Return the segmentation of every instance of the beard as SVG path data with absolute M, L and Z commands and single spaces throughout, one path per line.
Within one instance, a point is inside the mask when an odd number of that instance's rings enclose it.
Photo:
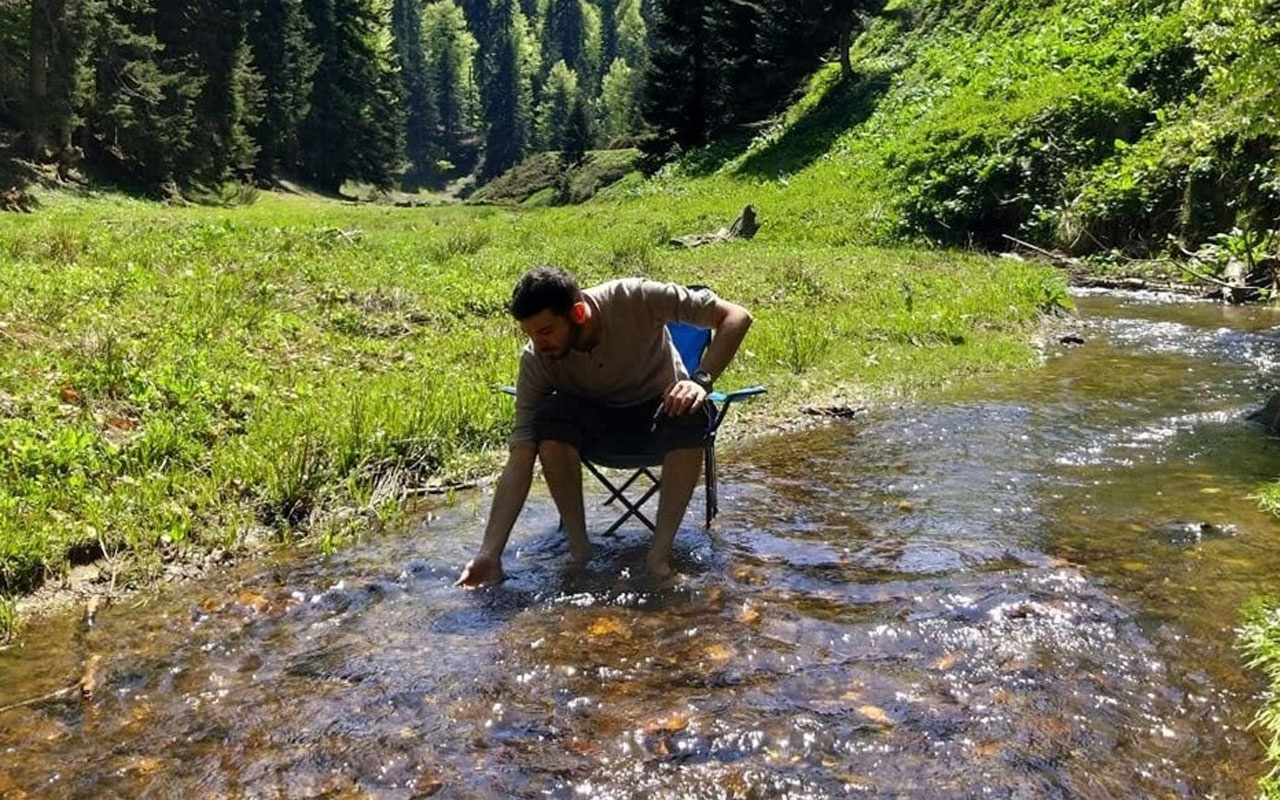
M 541 353 L 552 360 L 562 360 L 568 357 L 572 350 L 577 349 L 583 338 L 584 334 L 582 325 L 570 319 L 569 324 L 568 338 L 565 347 L 554 350 L 546 350 Z

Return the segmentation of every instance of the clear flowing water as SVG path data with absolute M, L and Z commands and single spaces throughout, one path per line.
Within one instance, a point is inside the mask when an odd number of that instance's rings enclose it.
M 55 698 L 0 712 L 0 797 L 487 798 L 1241 798 L 1254 796 L 1262 752 L 1248 723 L 1259 702 L 1260 679 L 1245 670 L 1234 642 L 1241 604 L 1280 588 L 1280 527 L 1246 495 L 1280 473 L 1280 445 L 1245 419 L 1276 383 L 1280 317 L 1267 310 L 1093 295 L 1081 298 L 1083 346 L 1051 349 L 1043 368 L 1021 376 L 962 387 L 930 403 L 880 408 L 863 419 L 730 447 L 722 461 L 722 515 L 708 536 L 695 506 L 676 544 L 680 580 L 657 588 L 639 578 L 647 538 L 634 530 L 599 544 L 588 572 L 568 577 L 549 499 L 535 492 L 507 551 L 511 580 L 492 590 L 466 594 L 450 585 L 477 542 L 487 497 L 469 496 L 399 535 L 381 536 L 334 556 L 298 555 L 177 587 L 156 601 L 109 607 L 87 631 L 71 616 L 29 628 L 24 646 L 0 652 L 0 708 L 74 683 L 91 663 L 98 685 L 92 700 Z

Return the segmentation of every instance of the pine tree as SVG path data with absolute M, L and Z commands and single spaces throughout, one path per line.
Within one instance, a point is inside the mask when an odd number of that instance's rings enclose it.
M 641 147 L 650 159 L 664 160 L 678 152 L 707 142 L 713 97 L 714 77 L 709 27 L 706 18 L 709 0 L 655 0 L 654 19 L 651 30 L 648 67 L 645 74 L 642 111 L 648 134 Z
M 543 65 L 553 65 L 561 61 L 577 73 L 583 65 L 583 46 L 586 22 L 581 0 L 549 0 L 541 34 L 542 58 Z
M 707 99 L 708 135 L 737 122 L 757 119 L 771 111 L 778 99 L 762 91 L 765 74 L 759 67 L 759 28 L 762 22 L 759 6 L 734 0 L 721 0 L 706 3 L 707 70 L 710 89 Z
M 618 56 L 619 40 L 618 29 L 620 0 L 600 0 L 599 5 L 601 32 L 601 51 L 600 56 L 602 64 L 612 65 Z
M 29 46 L 32 35 L 30 19 L 31 5 L 26 3 L 0 3 L 0 128 L 19 128 L 19 119 L 27 91 L 24 81 L 30 60 L 29 55 Z
M 525 18 L 515 0 L 495 0 L 491 10 L 491 28 L 486 57 L 486 82 L 483 89 L 483 103 L 487 125 L 485 136 L 484 158 L 480 174 L 485 179 L 496 177 L 518 163 L 524 157 L 529 139 L 531 87 L 527 84 L 530 74 L 528 67 L 536 64 L 532 53 Z
M 310 97 L 320 55 L 310 41 L 311 25 L 303 10 L 303 0 L 252 0 L 253 19 L 249 40 L 254 68 L 261 76 L 262 101 L 259 120 L 250 130 L 258 149 L 254 173 L 259 182 L 267 182 L 282 174 L 298 174 L 301 158 L 298 137 L 302 124 L 310 109 Z
M 760 48 L 761 68 L 773 78 L 766 90 L 774 94 L 785 92 L 817 67 L 827 53 L 836 48 L 841 62 L 843 77 L 851 78 L 852 68 L 848 57 L 853 32 L 870 15 L 877 13 L 884 5 L 883 0 L 761 0 Z
M 582 164 L 591 145 L 592 137 L 590 119 L 583 99 L 580 95 L 575 97 L 558 144 L 561 154 L 561 159 L 566 165 L 577 166 Z
M 85 109 L 85 152 L 112 178 L 144 187 L 167 187 L 184 177 L 198 122 L 195 107 L 201 80 L 181 69 L 181 63 L 165 59 L 161 42 L 150 31 L 155 29 L 155 15 L 150 0 L 135 0 L 127 5 L 98 0 L 85 3 L 87 62 L 92 69 Z
M 557 61 L 550 70 L 543 89 L 543 99 L 538 108 L 536 127 L 537 137 L 536 144 L 543 150 L 559 149 L 568 127 L 570 115 L 576 104 L 580 106 L 580 92 L 578 76 L 576 72 L 562 61 Z
M 398 163 L 402 117 L 398 101 L 399 85 L 392 66 L 388 15 L 382 18 L 380 7 L 363 0 L 308 0 L 306 7 L 320 59 L 312 90 L 310 109 L 299 135 L 302 174 L 323 189 L 337 194 L 346 180 L 367 182 L 381 188 L 389 186 Z
M 73 37 L 66 0 L 30 0 L 27 22 L 29 34 L 25 42 L 27 82 L 22 102 L 22 127 L 28 155 L 37 159 L 46 157 L 48 149 L 61 152 L 70 147 L 76 70 L 77 44 Z
M 601 139 L 605 146 L 613 146 L 621 139 L 640 130 L 641 122 L 639 107 L 640 93 L 642 89 L 640 72 L 630 66 L 622 58 L 616 58 L 603 78 L 599 102 Z
M 618 0 L 618 6 L 615 12 L 617 36 L 617 56 L 625 60 L 631 66 L 642 70 L 646 67 L 648 56 L 648 27 L 642 13 L 642 0 Z
M 439 124 L 436 94 L 428 75 L 423 44 L 423 26 L 420 0 L 393 0 L 392 13 L 392 32 L 405 116 L 405 155 L 408 161 L 408 170 L 404 183 L 406 189 L 413 190 L 425 182 L 432 171 L 432 166 L 442 155 L 435 141 L 435 134 Z
M 429 4 L 424 13 L 422 47 L 424 54 L 425 73 L 433 89 L 435 128 L 432 132 L 432 140 L 443 157 L 469 171 L 474 161 L 476 149 L 473 140 L 478 119 L 479 93 L 475 78 L 478 42 L 468 29 L 464 11 L 451 0 Z
M 163 48 L 163 61 L 173 71 L 187 74 L 196 93 L 194 104 L 195 125 L 186 160 L 176 166 L 179 172 L 174 178 L 181 184 L 196 182 L 217 184 L 230 178 L 246 177 L 251 173 L 258 148 L 249 131 L 258 122 L 261 102 L 261 76 L 252 69 L 248 30 L 253 13 L 244 0 L 190 0 L 184 3 L 166 3 L 157 7 L 155 29 Z

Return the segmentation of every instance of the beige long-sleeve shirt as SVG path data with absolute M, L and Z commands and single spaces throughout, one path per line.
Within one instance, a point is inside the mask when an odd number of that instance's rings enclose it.
M 509 447 L 535 443 L 534 413 L 541 398 L 556 390 L 592 399 L 611 407 L 628 407 L 659 397 L 677 380 L 689 377 L 667 333 L 666 324 L 675 320 L 706 328 L 714 326 L 716 297 L 710 290 L 692 290 L 680 285 L 633 278 L 610 281 L 585 290 L 584 298 L 598 322 L 598 340 L 590 350 L 571 349 L 564 358 L 554 359 L 540 355 L 529 342 L 521 354 L 516 390 L 515 424 L 509 439 Z

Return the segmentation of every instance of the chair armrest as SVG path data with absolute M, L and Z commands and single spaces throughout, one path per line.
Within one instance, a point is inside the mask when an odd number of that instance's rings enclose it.
M 731 405 L 736 401 L 751 399 L 768 391 L 764 386 L 758 385 L 726 392 L 713 392 L 707 396 L 717 407 L 715 417 L 712 422 L 710 430 L 712 434 L 716 432 L 725 418 Z
M 717 404 L 725 403 L 729 403 L 754 397 L 764 393 L 767 391 L 765 387 L 758 385 L 756 386 L 735 390 L 728 392 L 714 391 L 708 395 L 708 399 Z

